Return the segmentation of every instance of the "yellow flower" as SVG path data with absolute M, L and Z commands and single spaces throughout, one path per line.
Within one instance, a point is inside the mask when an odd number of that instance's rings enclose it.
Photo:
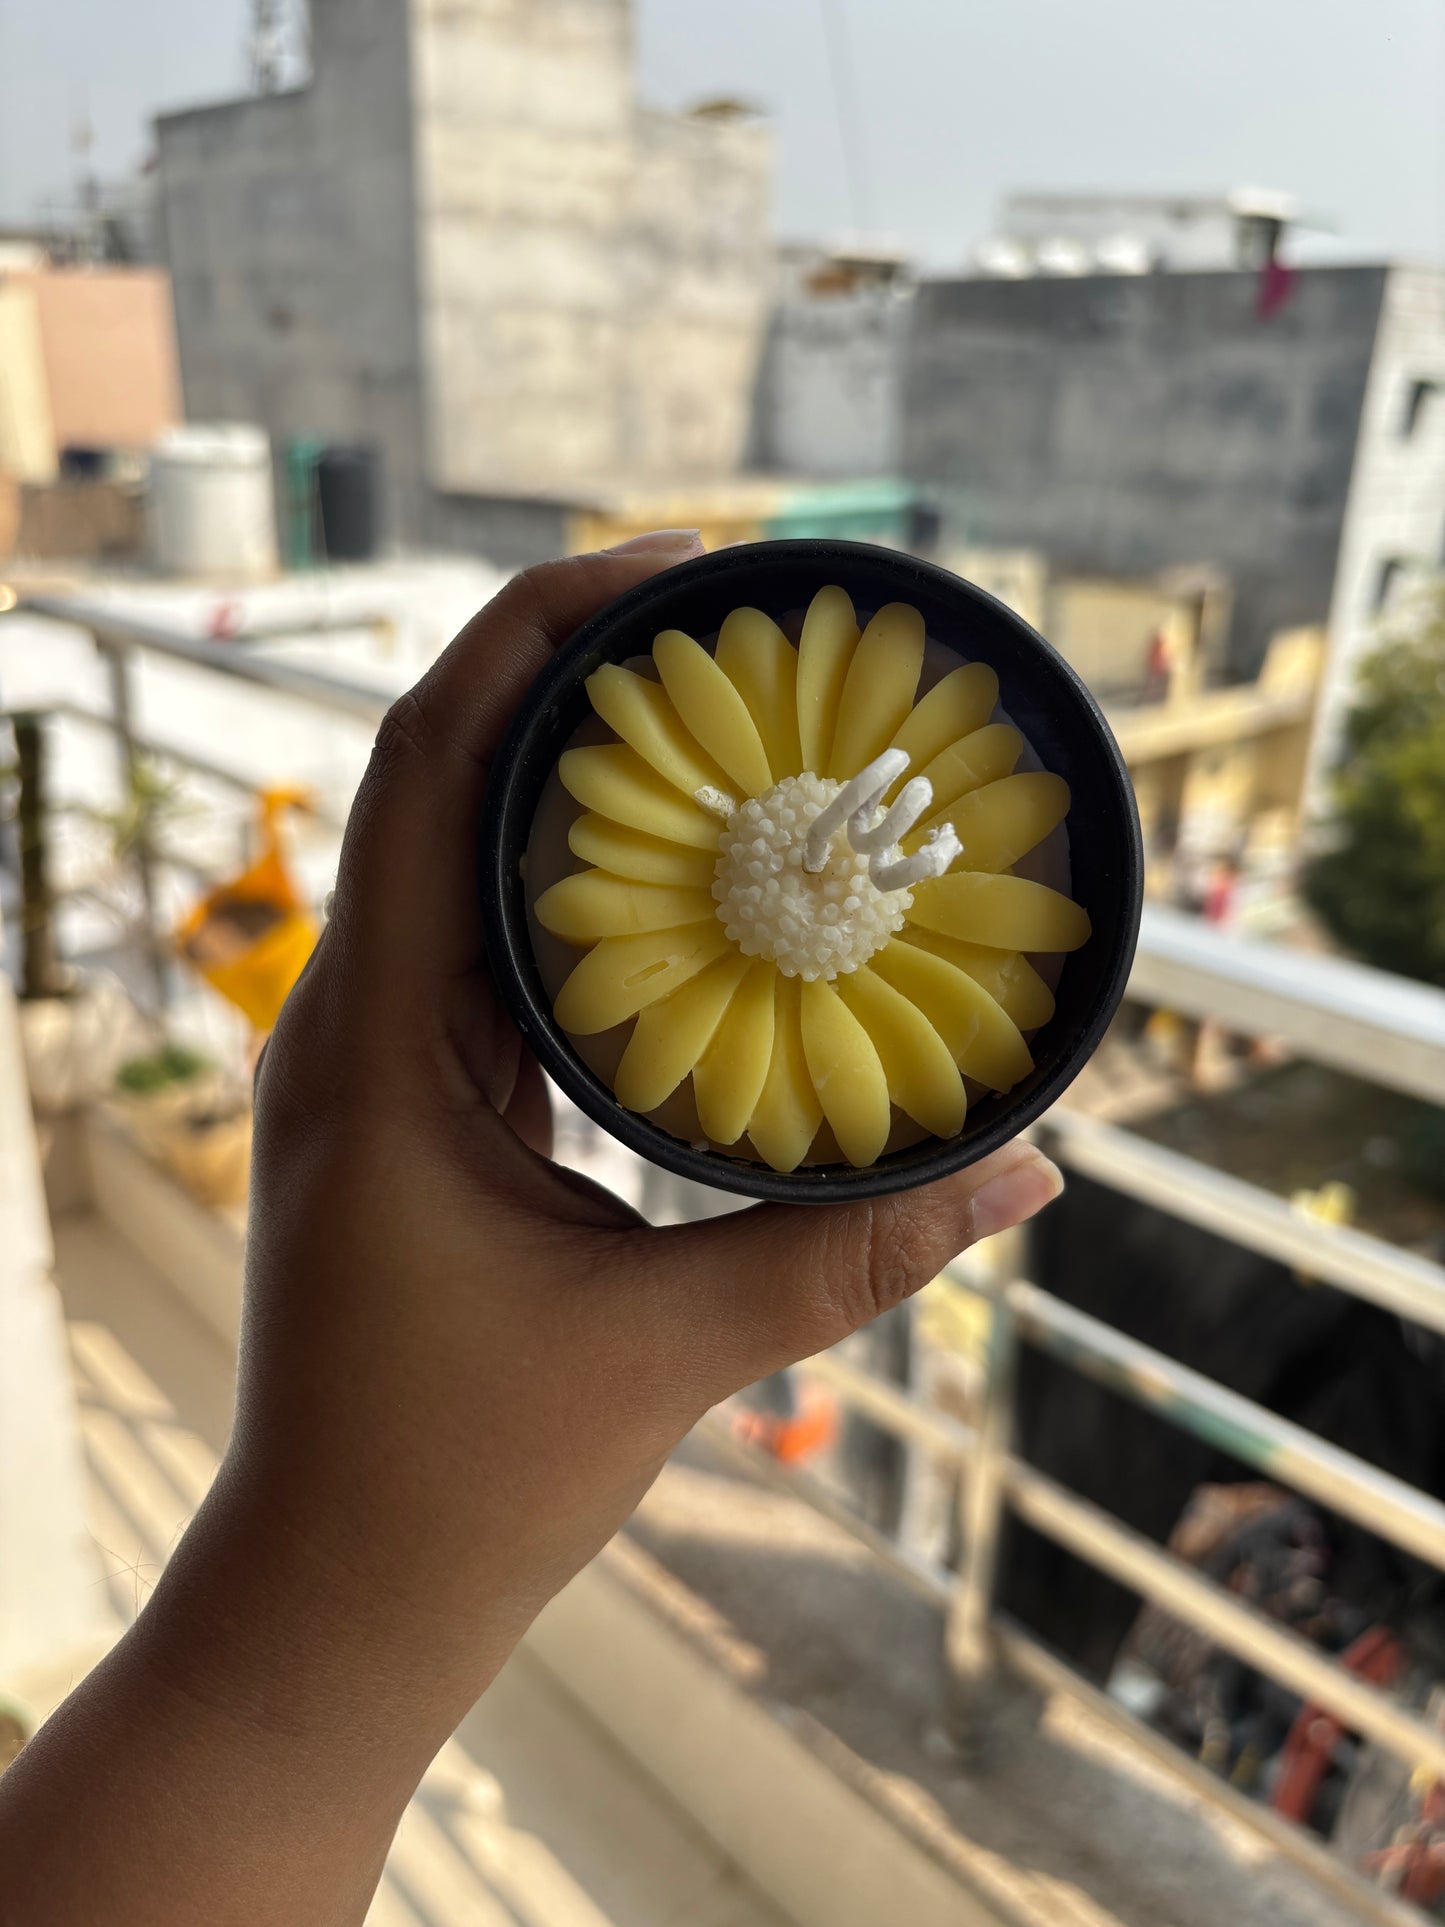
M 746 607 L 727 616 L 712 654 L 678 630 L 657 635 L 652 656 L 657 679 L 609 664 L 587 680 L 592 707 L 618 740 L 565 751 L 558 773 L 581 810 L 568 845 L 587 867 L 546 889 L 534 908 L 543 927 L 586 951 L 555 999 L 560 1027 L 578 1037 L 633 1023 L 613 1084 L 625 1108 L 652 1113 L 690 1077 L 702 1134 L 719 1147 L 749 1139 L 753 1153 L 781 1172 L 806 1159 L 825 1119 L 844 1158 L 862 1168 L 883 1154 L 898 1112 L 940 1138 L 959 1132 L 967 1109 L 965 1082 L 1006 1091 L 1033 1068 L 1024 1035 L 1049 1018 L 1053 996 L 1023 953 L 1071 951 L 1089 936 L 1088 916 L 1066 896 L 1011 871 L 1067 814 L 1068 786 L 1052 773 L 1014 771 L 1024 744 L 1011 725 L 993 722 L 998 678 L 982 663 L 960 665 L 915 702 L 926 645 L 922 616 L 905 603 L 883 607 L 860 633 L 848 595 L 832 586 L 814 596 L 796 649 L 770 617 Z

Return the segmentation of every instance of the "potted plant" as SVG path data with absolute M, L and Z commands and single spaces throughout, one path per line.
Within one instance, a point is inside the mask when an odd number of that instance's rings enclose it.
M 251 1107 L 202 1053 L 173 1040 L 150 1054 L 126 1060 L 117 1071 L 114 1104 L 144 1152 L 172 1171 L 198 1200 L 211 1206 L 239 1203 L 246 1196 L 251 1135 Z

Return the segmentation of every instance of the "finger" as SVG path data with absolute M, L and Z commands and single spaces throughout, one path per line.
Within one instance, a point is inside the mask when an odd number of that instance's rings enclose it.
M 463 630 L 418 684 L 388 711 L 350 815 L 339 868 L 334 918 L 360 946 L 381 977 L 396 988 L 472 968 L 481 952 L 474 861 L 489 762 L 519 700 L 554 648 L 602 606 L 650 576 L 700 551 L 702 545 L 690 531 L 665 531 L 615 552 L 573 557 L 531 569 L 513 579 Z
M 927 1187 L 856 1205 L 831 1208 L 771 1205 L 655 1234 L 650 1262 L 663 1273 L 691 1281 L 686 1297 L 673 1296 L 682 1317 L 696 1323 L 685 1337 L 708 1403 L 835 1343 L 920 1290 L 968 1245 L 1025 1221 L 1058 1196 L 1064 1182 L 1057 1168 L 1031 1145 L 1017 1140 L 961 1173 Z

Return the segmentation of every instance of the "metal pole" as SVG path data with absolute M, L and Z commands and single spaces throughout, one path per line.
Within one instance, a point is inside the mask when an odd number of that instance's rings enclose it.
M 796 1369 L 830 1387 L 842 1401 L 873 1421 L 949 1465 L 960 1469 L 976 1448 L 974 1431 L 962 1422 L 924 1407 L 916 1397 L 856 1368 L 830 1351 L 802 1360 Z
M 962 1563 L 945 1631 L 945 1654 L 953 1688 L 948 1723 L 950 1735 L 956 1743 L 967 1743 L 994 1709 L 1000 1682 L 991 1625 L 1007 1493 L 1008 1466 L 1012 1445 L 1018 1348 L 1017 1325 L 1000 1276 L 995 1278 L 987 1294 L 991 1311 L 985 1394 L 975 1453 L 960 1482 L 963 1542 Z
M 1023 1338 L 1073 1369 L 1252 1466 L 1268 1478 L 1288 1486 L 1445 1571 L 1445 1505 L 1405 1483 L 1034 1286 L 1020 1281 L 1009 1286 L 1008 1296 Z
M 24 598 L 25 610 L 86 629 L 106 651 L 136 648 L 307 702 L 334 713 L 347 713 L 375 726 L 390 707 L 391 695 L 375 686 L 307 669 L 276 658 L 256 655 L 235 643 L 225 644 L 170 632 L 85 602 L 44 596 Z M 314 625 L 292 623 L 270 631 L 251 631 L 243 641 L 262 639 L 263 634 L 285 637 L 314 632 Z
M 155 987 L 158 1012 L 165 1013 L 170 1001 L 166 951 L 160 935 L 153 860 L 144 813 L 138 811 L 134 855 L 142 900 L 142 945 Z M 97 640 L 107 663 L 123 794 L 128 797 L 138 794 L 138 752 L 134 733 L 130 683 L 130 650 L 120 647 L 105 647 Z
M 1260 1801 L 1242 1793 L 1191 1757 L 1174 1741 L 1145 1725 L 1004 1617 L 995 1623 L 999 1651 L 1011 1670 L 1044 1694 L 1066 1694 L 1079 1702 L 1110 1729 L 1148 1754 L 1160 1768 L 1200 1798 L 1255 1832 L 1365 1920 L 1379 1927 L 1424 1927 L 1421 1914 L 1373 1886 L 1334 1855 L 1317 1835 L 1287 1820 Z
M 1119 1128 L 1058 1105 L 1040 1131 L 1041 1142 L 1064 1167 L 1242 1247 L 1268 1257 L 1403 1318 L 1445 1334 L 1445 1268 L 1352 1227 L 1322 1224 L 1303 1215 L 1281 1197 Z
M 54 907 L 47 862 L 48 827 L 45 788 L 45 736 L 39 715 L 23 713 L 12 718 L 19 795 L 16 814 L 21 893 L 22 969 L 21 996 L 31 1000 L 58 995 L 61 981 L 55 942 L 53 916 Z
M 1156 1604 L 1307 1701 L 1322 1706 L 1348 1728 L 1384 1746 L 1412 1768 L 1426 1764 L 1437 1777 L 1445 1777 L 1445 1734 L 1421 1721 L 1380 1690 L 1343 1669 L 1337 1659 L 1219 1585 L 1106 1512 L 1015 1459 L 1008 1468 L 1009 1502 L 1016 1516 L 1088 1564 Z

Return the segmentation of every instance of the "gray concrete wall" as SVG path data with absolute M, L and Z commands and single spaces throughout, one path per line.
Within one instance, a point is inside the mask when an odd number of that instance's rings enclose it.
M 420 294 L 426 365 L 426 423 L 430 473 L 437 488 L 466 490 L 525 489 L 602 471 L 616 458 L 615 401 L 608 382 L 622 352 L 625 316 L 621 255 L 623 201 L 631 154 L 630 7 L 622 0 L 413 0 Z
M 163 117 L 158 124 L 163 233 L 174 286 L 186 413 L 193 419 L 242 419 L 263 424 L 277 445 L 296 433 L 376 441 L 384 447 L 396 521 L 413 521 L 425 486 L 420 428 L 420 360 L 415 308 L 407 22 L 395 0 L 312 0 L 316 81 L 303 91 Z
M 1378 640 L 1389 615 L 1389 585 L 1404 586 L 1412 575 L 1437 574 L 1445 564 L 1445 270 L 1397 267 L 1389 272 L 1363 413 L 1330 613 L 1330 654 L 1318 717 L 1308 786 L 1311 804 L 1319 804 L 1360 659 Z M 1417 381 L 1433 387 L 1412 412 L 1411 391 Z
M 631 0 L 413 0 L 419 233 L 430 470 L 439 488 L 486 491 L 578 488 L 729 471 L 741 458 L 763 318 L 770 152 L 767 134 L 755 125 L 647 113 L 633 103 Z
M 417 536 L 428 546 L 441 551 L 478 557 L 504 570 L 518 570 L 568 552 L 572 510 L 562 499 L 431 491 Z
M 668 116 L 643 110 L 635 119 L 635 160 L 626 195 L 626 331 L 618 400 L 618 457 L 623 470 L 647 480 L 713 478 L 736 471 L 745 457 L 753 393 L 761 356 L 772 255 L 771 212 L 772 132 L 754 120 Z
M 762 466 L 783 472 L 824 477 L 856 477 L 896 474 L 901 457 L 903 349 L 911 303 L 907 289 L 865 289 L 839 295 L 794 295 L 779 302 L 770 321 L 758 395 L 755 453 Z
M 904 376 L 904 465 L 907 475 L 940 494 L 951 538 L 986 545 L 1039 547 L 1056 565 L 1082 572 L 1145 574 L 1176 563 L 1213 562 L 1230 572 L 1237 588 L 1230 651 L 1236 669 L 1252 670 L 1274 630 L 1326 619 L 1385 277 L 1383 267 L 1304 270 L 1286 306 L 1265 322 L 1255 318 L 1255 277 L 1231 272 L 1008 282 L 969 280 L 923 284 L 914 303 Z
M 160 124 L 161 185 L 189 414 L 260 421 L 278 442 L 298 432 L 375 440 L 385 447 L 398 534 L 420 538 L 459 519 L 431 498 L 438 493 L 529 497 L 733 471 L 742 459 L 763 324 L 771 153 L 768 132 L 751 121 L 640 113 L 633 97 L 631 0 L 315 0 L 313 85 L 300 93 L 167 117 Z

